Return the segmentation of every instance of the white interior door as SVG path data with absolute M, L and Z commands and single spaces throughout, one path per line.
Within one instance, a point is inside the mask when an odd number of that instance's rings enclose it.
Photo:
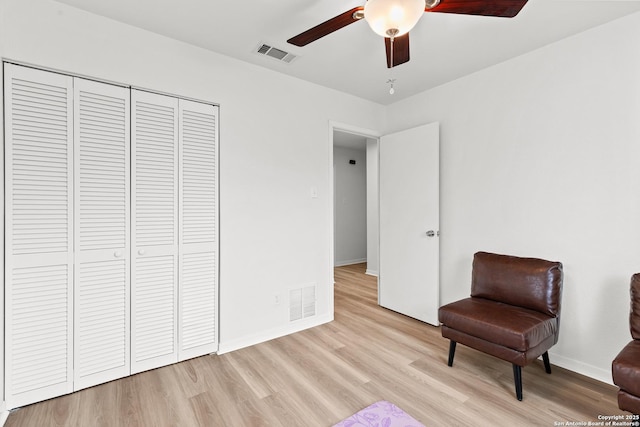
M 379 305 L 434 325 L 438 324 L 437 314 L 439 301 L 439 123 L 432 123 L 385 136 L 380 139 L 379 167 L 380 185 L 380 216 Z
M 6 64 L 4 70 L 5 90 L 5 230 L 5 328 L 5 394 L 7 408 L 13 408 L 71 392 L 73 384 L 73 155 L 73 81 L 70 77 L 14 65 Z
M 74 352 L 74 391 L 130 375 L 130 281 L 130 246 L 130 173 L 129 169 L 130 135 L 130 92 L 128 88 L 76 78 L 74 82 L 75 221 Z
M 132 245 L 131 284 L 132 290 L 131 335 L 131 374 L 178 362 L 177 339 L 178 270 L 178 98 L 132 90 L 132 159 Z
M 180 198 L 179 229 L 179 296 L 178 359 L 183 360 L 217 351 L 217 288 L 218 268 L 217 264 L 218 242 L 217 210 L 218 206 L 217 181 L 218 107 L 212 105 L 185 100 L 180 100 L 179 107 Z

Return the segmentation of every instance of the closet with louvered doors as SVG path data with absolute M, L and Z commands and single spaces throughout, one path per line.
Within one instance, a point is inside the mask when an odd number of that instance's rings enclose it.
M 218 107 L 11 64 L 4 64 L 5 119 L 5 398 L 9 409 L 36 402 L 149 369 L 217 351 L 217 278 L 218 264 L 217 217 L 217 181 Z
M 6 195 L 5 302 L 7 334 L 5 338 L 6 366 L 5 394 L 10 408 L 55 396 L 129 375 L 129 223 L 129 117 L 130 89 L 8 64 L 5 68 L 6 117 L 7 121 L 5 144 Z
M 132 312 L 132 374 L 216 351 L 217 347 L 217 216 L 217 170 L 218 108 L 211 105 L 138 90 L 132 90 L 132 215 L 133 219 Z

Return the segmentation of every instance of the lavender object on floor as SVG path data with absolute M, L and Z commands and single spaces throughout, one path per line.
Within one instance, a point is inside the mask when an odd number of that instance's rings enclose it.
M 358 412 L 335 425 L 332 427 L 426 427 L 410 416 L 397 406 L 387 401 L 379 401 Z

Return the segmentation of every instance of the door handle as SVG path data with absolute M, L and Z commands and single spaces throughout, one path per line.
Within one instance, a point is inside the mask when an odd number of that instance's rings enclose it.
M 435 234 L 434 230 L 430 230 L 426 232 L 426 235 L 429 237 L 434 237 L 435 235 Z
M 141 250 L 138 250 L 138 254 L 141 255 L 143 255 L 147 252 L 143 249 L 139 249 Z
M 118 258 L 122 256 L 122 252 L 120 251 L 115 251 L 114 253 L 114 257 Z

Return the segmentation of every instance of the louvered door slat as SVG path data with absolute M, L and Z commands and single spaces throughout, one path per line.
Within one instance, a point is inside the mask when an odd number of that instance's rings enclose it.
M 180 295 L 180 348 L 179 359 L 183 360 L 217 351 L 217 277 L 218 263 L 217 259 L 218 245 L 217 233 L 218 207 L 217 187 L 218 175 L 217 167 L 218 139 L 218 108 L 211 105 L 189 101 L 180 100 Z
M 130 374 L 130 175 L 130 89 L 75 78 L 75 159 L 76 175 L 75 247 L 76 251 L 75 276 L 75 352 L 74 389 L 77 390 L 125 376 Z
M 218 349 L 209 347 L 216 342 L 217 329 L 216 324 L 216 280 L 216 252 L 210 252 L 206 253 L 194 253 L 182 255 L 181 285 L 181 349 L 182 353 L 187 353 L 191 350 L 199 348 L 208 347 L 201 354 L 211 353 Z
M 69 91 L 53 84 L 43 84 L 8 76 L 11 99 L 8 114 L 11 121 L 9 147 L 12 155 L 10 167 L 12 172 L 13 182 L 11 195 L 13 216 L 17 219 L 28 220 L 39 216 L 44 217 L 51 207 L 60 206 L 62 221 L 49 223 L 47 228 L 59 237 L 55 251 L 61 253 L 69 251 L 69 206 L 70 198 L 68 182 L 70 171 L 69 155 L 70 139 L 72 135 Z M 13 233 L 13 243 L 21 248 L 19 254 L 51 253 L 50 245 L 40 246 L 38 241 L 24 240 L 24 235 Z M 50 198 L 44 209 L 33 212 L 33 204 L 42 203 L 33 197 L 33 192 L 43 187 L 57 187 L 59 192 Z M 41 74 L 33 70 L 7 65 L 7 72 L 11 74 L 11 70 L 26 71 L 28 75 L 39 74 L 48 77 L 60 77 L 49 73 Z M 48 151 L 49 147 L 59 153 L 58 161 L 50 158 Z M 37 136 L 42 142 L 32 140 L 29 135 Z M 65 77 L 58 79 L 67 84 L 70 80 Z M 52 99 L 51 106 L 42 103 Z M 27 98 L 30 102 L 24 102 Z
M 175 303 L 174 260 L 173 254 L 168 256 L 140 258 L 137 265 L 137 280 L 136 285 L 139 301 L 137 305 L 136 318 L 137 322 L 136 329 L 137 333 L 136 342 L 136 361 L 141 362 L 160 357 L 172 357 L 175 353 L 175 328 L 174 313 L 176 309 Z
M 6 341 L 5 352 L 5 396 L 8 408 L 14 408 L 72 391 L 73 341 L 72 291 L 73 277 L 73 192 L 73 141 L 72 78 L 5 63 L 4 74 L 5 106 L 5 219 L 6 223 L 5 248 Z
M 129 371 L 128 360 L 128 299 L 127 288 L 123 285 L 127 280 L 127 269 L 126 260 L 105 261 L 80 263 L 78 267 L 79 274 L 76 281 L 81 286 L 76 298 L 77 316 L 80 320 L 75 331 L 76 335 L 76 342 L 81 343 L 76 350 L 76 390 L 128 375 Z M 108 277 L 94 277 L 104 268 L 110 272 Z
M 132 270 L 132 372 L 138 372 L 177 362 L 178 232 L 178 102 L 176 98 L 132 90 L 132 167 L 133 191 L 132 206 L 134 262 Z

